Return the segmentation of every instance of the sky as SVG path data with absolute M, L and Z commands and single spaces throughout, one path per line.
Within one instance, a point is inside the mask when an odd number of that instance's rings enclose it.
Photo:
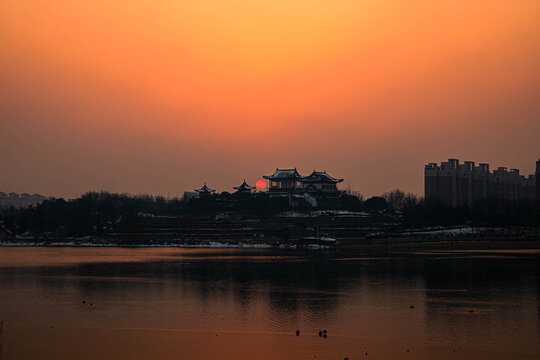
M 0 5 L 0 191 L 74 197 L 90 190 L 157 194 L 175 196 L 205 183 L 219 191 L 231 191 L 245 179 L 251 184 L 277 169 L 295 167 L 305 175 L 317 168 L 345 180 L 341 185 L 370 197 L 397 188 L 423 195 L 423 165 L 455 158 L 520 169 L 525 174 L 532 173 L 540 152 L 540 8 L 539 0 L 478 0 L 474 1 L 392 0 L 129 0 L 46 0 L 1 0 Z

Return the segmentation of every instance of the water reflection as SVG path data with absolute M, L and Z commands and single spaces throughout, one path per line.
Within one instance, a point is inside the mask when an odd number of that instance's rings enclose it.
M 461 358 L 489 358 L 492 351 L 501 353 L 519 350 L 522 358 L 539 356 L 539 325 L 538 252 L 485 253 L 469 252 L 297 252 L 257 250 L 152 249 L 0 248 L 0 319 L 14 330 L 3 335 L 23 343 L 26 336 L 51 328 L 70 329 L 84 332 L 85 336 L 100 329 L 95 336 L 119 337 L 119 343 L 109 343 L 110 352 L 138 357 L 119 344 L 136 342 L 136 336 L 151 338 L 164 349 L 174 340 L 210 356 L 223 355 L 239 347 L 248 352 L 266 342 L 278 348 L 264 348 L 266 358 L 287 355 L 342 354 L 364 355 L 367 346 L 371 349 L 371 356 L 384 358 L 408 355 L 413 348 L 416 357 L 446 357 L 459 350 Z M 227 344 L 214 339 L 215 348 L 192 345 L 209 341 L 208 334 L 229 336 Z M 20 348 L 13 346 L 3 354 L 14 358 L 25 358 Z M 315 334 L 323 328 L 329 331 L 329 338 L 325 343 Z M 151 334 L 134 335 L 135 329 L 153 329 Z M 157 330 L 191 335 L 155 335 Z M 296 329 L 301 329 L 303 335 L 298 339 L 293 336 Z M 36 349 L 54 346 L 38 342 Z M 51 354 L 62 357 L 62 352 L 50 350 Z M 58 339 L 51 334 L 51 345 Z M 199 356 L 190 353 L 189 359 Z M 136 350 L 143 354 L 146 348 Z

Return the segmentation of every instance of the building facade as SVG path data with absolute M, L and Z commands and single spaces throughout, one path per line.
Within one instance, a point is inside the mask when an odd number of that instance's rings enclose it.
M 536 201 L 539 206 L 540 206 L 540 158 L 536 163 L 536 168 L 535 177 L 536 181 L 535 185 L 536 191 Z
M 480 200 L 489 198 L 513 202 L 524 200 L 534 201 L 538 196 L 539 187 L 537 181 L 540 168 L 540 159 L 537 163 L 536 174 L 532 174 L 527 177 L 521 175 L 518 169 L 508 169 L 504 167 L 499 167 L 491 173 L 488 163 L 480 163 L 477 167 L 473 161 L 466 161 L 461 165 L 458 159 L 449 159 L 441 164 L 431 163 L 427 164 L 424 169 L 425 185 L 425 201 L 442 203 L 454 206 L 465 206 L 472 207 L 474 203 Z

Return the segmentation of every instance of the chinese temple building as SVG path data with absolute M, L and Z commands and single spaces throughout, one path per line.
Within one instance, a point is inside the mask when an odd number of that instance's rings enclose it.
M 320 172 L 313 170 L 313 172 L 309 175 L 301 178 L 300 181 L 302 184 L 302 188 L 307 192 L 321 192 L 325 193 L 332 192 L 338 192 L 337 184 L 343 181 L 343 179 L 334 178 L 326 173 L 326 171 Z
M 243 182 L 241 185 L 232 188 L 236 190 L 237 190 L 238 193 L 249 193 L 256 188 L 254 186 L 250 186 L 247 184 L 245 178 Z
M 298 180 L 303 177 L 297 172 L 296 168 L 292 169 L 280 169 L 276 168 L 275 174 L 268 176 L 262 176 L 270 181 L 269 187 L 269 191 L 274 192 L 289 192 L 302 187 L 302 183 Z
M 201 195 L 209 195 L 215 192 L 215 190 L 214 189 L 210 189 L 206 184 L 206 181 L 203 186 L 199 189 L 195 189 L 195 192 L 199 193 Z
M 273 175 L 263 177 L 270 181 L 269 191 L 276 193 L 312 193 L 335 194 L 340 193 L 336 185 L 344 180 L 342 179 L 334 178 L 324 171 L 322 172 L 314 170 L 309 176 L 303 176 L 299 174 L 296 168 L 293 169 L 277 169 Z

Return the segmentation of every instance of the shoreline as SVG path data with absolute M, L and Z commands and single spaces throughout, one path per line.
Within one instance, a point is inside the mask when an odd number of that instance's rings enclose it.
M 499 239 L 466 240 L 452 239 L 430 239 L 430 241 L 415 241 L 415 239 L 408 239 L 409 241 L 384 242 L 362 241 L 355 241 L 347 240 L 336 246 L 329 246 L 314 244 L 302 247 L 293 242 L 252 242 L 232 241 L 192 242 L 188 243 L 182 242 L 130 243 L 104 242 L 80 242 L 71 240 L 66 242 L 37 240 L 23 241 L 0 241 L 0 247 L 63 247 L 86 248 L 106 247 L 115 248 L 155 248 L 228 249 L 296 250 L 323 250 L 348 251 L 378 249 L 442 249 L 465 250 L 523 249 L 540 250 L 540 239 L 534 239 L 528 240 L 511 238 Z

